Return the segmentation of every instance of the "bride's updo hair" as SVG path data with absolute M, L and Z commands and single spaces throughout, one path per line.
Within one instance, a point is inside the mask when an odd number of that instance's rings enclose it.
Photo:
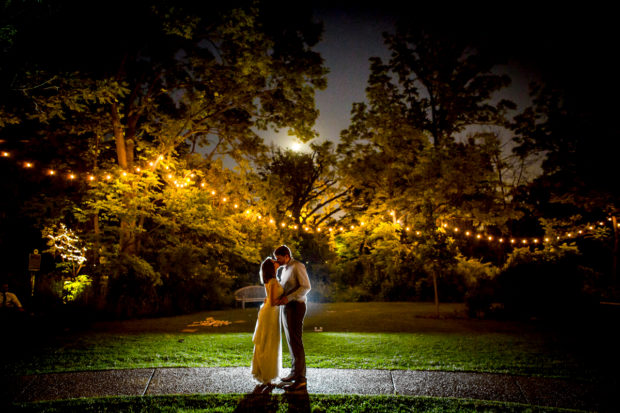
M 260 273 L 259 271 L 261 282 L 262 284 L 266 284 L 270 279 L 275 278 L 276 274 L 276 268 L 274 263 L 271 258 L 267 258 L 262 262 L 261 266 Z

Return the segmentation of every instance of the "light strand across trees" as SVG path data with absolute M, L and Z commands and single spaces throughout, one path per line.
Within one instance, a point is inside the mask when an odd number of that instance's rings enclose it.
M 259 212 L 256 207 L 246 200 L 242 201 L 234 200 L 228 195 L 212 187 L 206 182 L 198 180 L 196 171 L 186 171 L 181 175 L 177 175 L 168 165 L 161 168 L 161 176 L 169 184 L 181 189 L 195 184 L 214 196 L 214 200 L 231 209 L 232 213 L 239 213 L 244 217 L 262 220 L 270 225 L 277 226 L 283 230 L 301 230 L 308 232 L 324 233 L 329 235 L 341 233 L 368 225 L 363 221 L 358 221 L 354 224 L 322 226 L 301 225 L 294 221 L 289 220 L 279 220 Z M 571 231 L 552 237 L 518 237 L 509 235 L 499 236 L 461 228 L 445 222 L 436 228 L 442 228 L 452 236 L 459 236 L 463 239 L 473 242 L 484 242 L 519 246 L 548 244 L 577 238 L 606 225 L 605 219 L 596 222 L 585 224 Z M 124 171 L 107 171 L 80 173 L 72 171 L 62 171 L 44 167 L 40 168 L 32 161 L 14 159 L 9 151 L 1 151 L 0 156 L 4 158 L 10 158 L 26 169 L 42 171 L 49 177 L 64 177 L 68 180 L 74 182 L 82 181 L 87 183 L 91 183 L 98 180 L 108 180 L 121 177 L 129 179 L 132 175 L 138 175 L 148 170 L 156 171 L 164 159 L 163 155 L 135 167 L 134 173 Z M 391 219 L 407 234 L 415 236 L 422 236 L 424 232 L 395 219 L 396 213 L 393 209 L 386 218 Z M 606 222 L 612 222 L 612 217 L 607 217 Z

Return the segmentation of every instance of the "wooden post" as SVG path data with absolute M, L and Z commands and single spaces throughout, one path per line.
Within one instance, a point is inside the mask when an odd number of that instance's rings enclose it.
M 435 271 L 433 271 L 433 275 L 434 293 L 435 304 L 436 314 L 437 318 L 439 318 L 439 301 L 438 294 L 437 279 L 437 275 Z
M 612 276 L 612 281 L 614 285 L 618 282 L 617 272 L 617 264 L 619 240 L 618 239 L 618 225 L 616 216 L 612 216 L 612 220 L 614 232 L 614 246 L 613 253 Z

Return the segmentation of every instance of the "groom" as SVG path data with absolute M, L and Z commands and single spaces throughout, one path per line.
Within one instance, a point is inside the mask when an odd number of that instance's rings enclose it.
M 292 258 L 290 249 L 286 245 L 282 245 L 274 251 L 274 255 L 279 265 L 283 267 L 280 279 L 284 292 L 277 305 L 284 305 L 283 316 L 283 325 L 292 361 L 291 373 L 286 377 L 282 378 L 282 382 L 292 382 L 283 388 L 292 391 L 305 389 L 307 384 L 306 379 L 306 368 L 304 347 L 302 339 L 303 323 L 306 311 L 306 296 L 311 288 L 310 282 L 304 264 Z

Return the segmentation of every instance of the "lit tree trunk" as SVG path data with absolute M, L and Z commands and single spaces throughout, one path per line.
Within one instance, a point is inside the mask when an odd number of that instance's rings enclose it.
M 115 138 L 118 164 L 123 170 L 130 171 L 133 166 L 133 157 L 134 143 L 131 138 L 126 138 L 124 128 L 121 120 L 118 106 L 115 102 L 111 108 L 112 125 Z M 129 220 L 121 218 L 120 223 L 120 251 L 131 254 L 135 253 L 135 220 Z M 129 201 L 135 195 L 128 193 L 123 197 L 127 207 L 129 206 Z

